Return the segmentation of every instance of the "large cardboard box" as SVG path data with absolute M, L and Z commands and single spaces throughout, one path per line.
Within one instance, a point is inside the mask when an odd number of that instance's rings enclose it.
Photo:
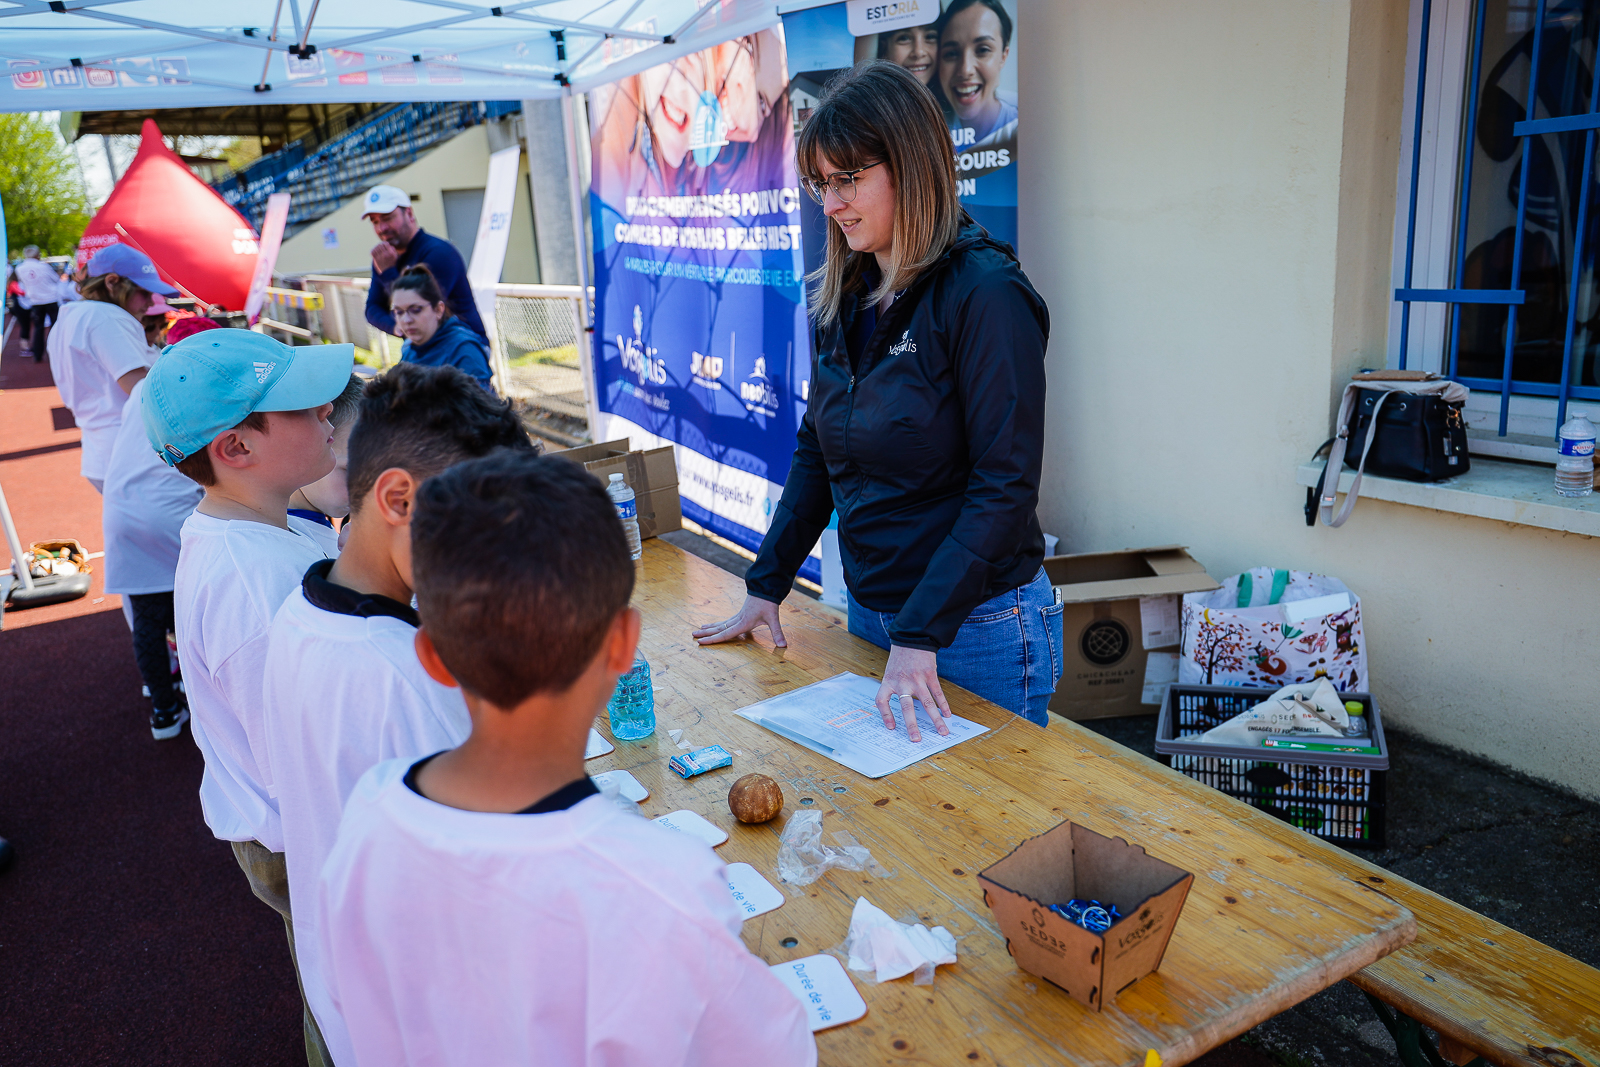
M 1109 838 L 1067 821 L 1017 847 L 1011 854 L 978 874 L 987 906 L 993 911 L 1018 967 L 1053 983 L 1093 1010 L 1102 1011 L 1105 1000 L 1158 968 L 1193 881 L 1193 875 L 1120 838 Z M 1074 898 L 1116 905 L 1124 917 L 1102 934 L 1092 932 L 1049 910 Z
M 606 485 L 612 473 L 622 473 L 630 487 L 634 488 L 641 538 L 646 539 L 682 528 L 682 516 L 673 446 L 637 451 L 631 450 L 629 439 L 620 439 L 551 453 L 581 464 Z
M 1157 713 L 1165 689 L 1146 691 L 1146 672 L 1152 650 L 1171 649 L 1157 664 L 1171 666 L 1171 680 L 1175 679 L 1181 598 L 1184 593 L 1216 589 L 1219 585 L 1182 546 L 1171 545 L 1111 552 L 1056 556 L 1045 559 L 1043 568 L 1063 599 L 1063 670 L 1048 708 L 1072 720 Z

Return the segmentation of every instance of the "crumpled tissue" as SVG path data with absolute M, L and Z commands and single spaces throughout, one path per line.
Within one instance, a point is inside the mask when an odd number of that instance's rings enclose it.
M 796 885 L 808 885 L 833 868 L 855 871 L 866 870 L 878 876 L 888 876 L 887 872 L 874 860 L 869 850 L 846 831 L 836 831 L 833 835 L 838 847 L 828 845 L 822 842 L 822 812 L 814 811 L 799 811 L 790 817 L 781 834 L 778 855 L 778 871 L 781 881 Z
M 863 897 L 859 897 L 853 912 L 846 945 L 849 968 L 858 971 L 875 971 L 875 981 L 880 983 L 913 973 L 915 985 L 931 985 L 937 965 L 955 963 L 957 958 L 955 938 L 943 927 L 938 925 L 931 930 L 921 924 L 910 925 L 898 922 Z

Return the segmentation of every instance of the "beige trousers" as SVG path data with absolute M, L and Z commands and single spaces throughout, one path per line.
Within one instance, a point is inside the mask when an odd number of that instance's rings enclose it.
M 303 985 L 300 981 L 284 854 L 271 852 L 257 841 L 230 842 L 237 861 L 256 896 L 279 913 L 285 925 L 290 951 L 302 997 L 304 1040 L 308 1067 L 334 1067 L 315 1019 L 304 1001 Z

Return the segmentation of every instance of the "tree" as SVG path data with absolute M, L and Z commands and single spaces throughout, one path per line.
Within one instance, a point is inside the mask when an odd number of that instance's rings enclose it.
M 4 208 L 7 244 L 13 256 L 28 244 L 38 245 L 44 255 L 71 254 L 90 219 L 89 206 L 74 157 L 53 125 L 37 114 L 0 113 L 0 201 Z

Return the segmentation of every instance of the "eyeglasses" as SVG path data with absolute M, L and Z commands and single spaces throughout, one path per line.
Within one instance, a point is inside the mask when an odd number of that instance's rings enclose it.
M 882 159 L 851 171 L 836 172 L 821 182 L 805 177 L 800 178 L 801 185 L 812 199 L 820 205 L 824 203 L 825 191 L 831 188 L 840 201 L 846 203 L 854 202 L 856 194 L 856 176 L 863 172 L 881 164 Z
M 419 317 L 431 308 L 425 304 L 420 305 L 411 305 L 391 306 L 391 314 L 397 320 Z

